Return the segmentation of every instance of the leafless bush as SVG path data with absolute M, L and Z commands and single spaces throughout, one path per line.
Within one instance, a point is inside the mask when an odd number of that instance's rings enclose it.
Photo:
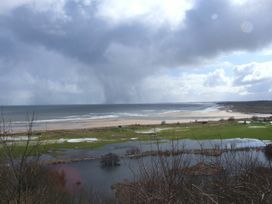
M 126 154 L 129 155 L 137 155 L 141 153 L 140 149 L 136 147 L 135 147 L 133 148 L 132 148 L 126 151 Z
M 230 122 L 234 122 L 235 120 L 236 119 L 232 116 L 228 118 L 229 123 Z
M 258 121 L 258 117 L 256 116 L 252 116 L 251 120 L 254 121 Z
M 166 121 L 161 121 L 161 125 L 166 125 Z
M 243 152 L 231 151 L 226 154 L 216 157 L 212 160 L 204 159 L 200 162 L 196 164 L 189 161 L 183 154 L 175 155 L 176 147 L 172 146 L 172 156 L 159 154 L 155 157 L 150 157 L 139 160 L 139 167 L 138 171 L 134 171 L 135 179 L 132 181 L 127 181 L 113 185 L 116 195 L 117 203 L 201 203 L 271 203 L 272 197 L 272 170 L 268 163 L 262 164 L 251 152 Z
M 3 119 L 1 123 L 0 134 L 0 177 L 0 203 L 23 204 L 32 204 L 37 203 L 41 204 L 50 203 L 68 203 L 70 202 L 68 193 L 65 188 L 65 177 L 50 169 L 41 164 L 40 159 L 40 148 L 39 141 L 32 141 L 32 137 L 33 117 L 28 124 L 27 133 L 26 132 L 27 138 L 24 142 L 19 143 L 11 139 L 12 132 L 11 125 L 7 125 Z
M 114 197 L 107 195 L 104 193 L 98 192 L 93 189 L 89 190 L 82 190 L 78 196 L 76 200 L 73 201 L 73 203 L 78 204 L 116 204 L 114 203 L 118 204 L 118 203 L 114 198 Z
M 101 157 L 101 161 L 100 162 L 102 167 L 113 167 L 118 166 L 120 165 L 119 161 L 120 162 L 119 156 L 113 153 L 107 153 L 109 154 L 104 155 Z
M 264 150 L 265 156 L 270 160 L 272 160 L 272 144 L 268 144 L 268 146 L 267 144 Z

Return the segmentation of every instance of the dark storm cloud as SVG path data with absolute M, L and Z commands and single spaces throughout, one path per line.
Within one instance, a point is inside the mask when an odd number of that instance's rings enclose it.
M 23 70 L 26 75 L 36 79 L 31 86 L 23 83 L 16 85 L 16 81 L 9 82 L 14 76 L 5 74 L 11 79 L 1 83 L 3 88 L 1 92 L 7 95 L 13 90 L 25 90 L 26 103 L 44 103 L 47 93 L 56 93 L 56 101 L 71 103 L 78 102 L 105 102 L 109 103 L 116 102 L 134 102 L 142 99 L 137 88 L 142 79 L 157 72 L 162 68 L 170 68 L 200 64 L 220 54 L 240 50 L 256 50 L 270 43 L 272 39 L 272 25 L 271 16 L 272 4 L 270 0 L 261 0 L 256 3 L 250 2 L 242 6 L 235 6 L 228 1 L 208 0 L 198 0 L 193 8 L 187 12 L 185 21 L 181 25 L 174 29 L 166 23 L 158 27 L 143 22 L 144 16 L 127 20 L 121 23 L 112 25 L 108 20 L 96 16 L 98 1 L 84 8 L 80 2 L 67 1 L 64 7 L 65 16 L 58 16 L 52 11 L 38 11 L 26 6 L 16 8 L 8 15 L 0 15 L 0 70 L 15 70 L 14 75 Z M 68 73 L 71 69 L 78 80 L 68 80 L 69 76 L 63 77 L 63 73 Z M 61 88 L 68 89 L 74 86 L 74 91 L 67 93 L 61 92 Z M 59 88 L 47 89 L 49 83 Z M 33 84 L 39 84 L 39 80 L 44 82 L 44 86 L 36 86 Z M 49 70 L 45 63 L 52 59 Z M 10 62 L 6 63 L 7 59 L 13 59 L 19 63 Z M 35 49 L 41 47 L 42 51 L 35 53 Z M 56 60 L 51 54 L 59 56 Z M 36 53 L 39 58 L 40 63 L 36 60 Z M 72 65 L 66 62 L 73 61 Z M 8 98 L 16 98 L 16 95 Z M 10 104 L 11 99 L 6 102 Z M 59 71 L 51 71 L 55 69 Z
M 163 50 L 169 51 L 168 60 L 169 63 L 174 62 L 177 64 L 201 62 L 207 58 L 212 57 L 225 52 L 229 52 L 239 50 L 247 50 L 252 51 L 271 43 L 272 35 L 272 21 L 268 20 L 271 16 L 270 11 L 272 8 L 272 2 L 268 0 L 254 1 L 247 1 L 250 2 L 242 7 L 233 6 L 229 1 L 208 0 L 210 1 L 199 1 L 193 9 L 187 12 L 185 27 L 173 33 L 167 41 L 163 43 Z M 244 26 L 252 26 L 251 30 L 242 27 Z M 212 18 L 216 15 L 216 19 Z

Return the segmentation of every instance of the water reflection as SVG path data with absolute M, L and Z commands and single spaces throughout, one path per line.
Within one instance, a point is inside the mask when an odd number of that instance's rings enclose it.
M 195 165 L 200 162 L 213 163 L 220 165 L 230 171 L 235 171 L 235 163 L 246 166 L 249 162 L 254 160 L 263 163 L 267 162 L 267 159 L 261 149 L 266 144 L 262 141 L 253 139 L 229 139 L 225 140 L 205 140 L 201 141 L 193 140 L 181 140 L 173 142 L 165 140 L 157 142 L 147 142 L 131 141 L 126 143 L 106 145 L 105 147 L 95 150 L 66 150 L 64 155 L 60 158 L 93 157 L 99 157 L 110 152 L 122 156 L 126 155 L 128 150 L 135 148 L 139 148 L 141 152 L 150 151 L 155 151 L 159 149 L 163 151 L 174 149 L 183 149 L 190 150 L 218 148 L 219 149 L 232 149 L 236 151 L 225 151 L 219 156 L 208 156 L 197 154 L 186 154 L 176 156 L 178 157 L 182 157 L 183 162 L 186 162 L 186 165 L 190 166 Z M 111 185 L 126 180 L 133 180 L 139 171 L 139 167 L 143 164 L 148 168 L 157 157 L 147 156 L 137 159 L 130 159 L 126 157 L 122 157 L 120 161 L 120 166 L 109 168 L 101 168 L 100 160 L 96 159 L 91 161 L 83 161 L 75 163 L 69 163 L 57 166 L 59 168 L 66 169 L 64 168 L 72 169 L 77 171 L 76 177 L 80 181 L 80 185 L 87 189 L 95 188 L 97 191 L 109 194 L 112 194 Z M 75 179 L 72 182 L 74 186 L 79 185 Z M 68 175 L 68 180 L 71 180 Z M 169 156 L 168 160 L 172 158 Z M 246 152 L 244 148 L 247 148 Z

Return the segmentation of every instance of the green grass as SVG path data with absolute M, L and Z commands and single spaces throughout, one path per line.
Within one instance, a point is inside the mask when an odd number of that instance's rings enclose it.
M 217 123 L 199 124 L 188 124 L 156 126 L 130 126 L 122 128 L 112 128 L 96 129 L 74 130 L 52 131 L 46 133 L 42 133 L 43 139 L 77 138 L 83 138 L 94 137 L 98 139 L 98 142 L 88 143 L 80 142 L 82 143 L 67 143 L 67 142 L 59 144 L 49 144 L 46 146 L 50 149 L 52 148 L 75 149 L 93 149 L 101 147 L 104 145 L 114 143 L 119 143 L 128 141 L 132 138 L 137 138 L 141 141 L 148 141 L 156 139 L 195 139 L 199 140 L 210 139 L 217 139 L 240 138 L 254 138 L 264 140 L 272 140 L 272 125 L 258 124 L 251 124 L 249 125 L 239 124 L 235 122 L 226 122 L 222 123 L 218 121 Z M 155 134 L 138 134 L 134 131 L 145 130 L 149 130 L 156 127 L 162 127 L 167 128 L 171 127 L 173 129 L 163 130 Z M 251 126 L 265 126 L 265 128 L 248 128 Z
M 7 157 L 6 153 L 9 152 L 9 156 L 16 157 L 22 156 L 24 154 L 28 156 L 39 155 L 43 154 L 48 152 L 49 149 L 45 146 L 34 146 L 30 145 L 26 151 L 26 146 L 20 145 L 9 146 L 8 149 L 2 148 L 0 144 L 0 159 L 5 158 Z
M 87 137 L 93 138 L 97 138 L 102 139 L 109 140 L 117 138 L 117 139 L 134 137 L 135 133 L 133 129 L 133 128 L 107 128 L 103 129 L 92 129 L 72 130 L 65 130 L 55 131 L 43 132 L 41 135 L 42 140 L 53 139 L 58 139 L 65 138 L 63 139 L 76 138 L 89 138 Z
M 264 140 L 272 140 L 272 124 L 259 124 L 259 123 L 247 125 L 241 124 L 234 122 L 215 122 L 204 124 L 197 123 L 187 124 L 173 125 L 139 126 L 130 126 L 119 128 L 86 129 L 78 130 L 64 130 L 35 133 L 41 135 L 41 142 L 48 140 L 57 140 L 61 138 L 69 139 L 72 138 L 97 138 L 98 142 L 89 142 L 70 143 L 66 142 L 62 143 L 44 144 L 39 147 L 43 151 L 57 152 L 63 149 L 92 149 L 99 148 L 107 144 L 126 142 L 132 138 L 136 138 L 141 141 L 148 141 L 156 139 L 198 139 L 196 140 L 212 139 L 245 138 L 254 138 Z M 155 134 L 137 134 L 135 131 L 149 130 L 156 127 L 170 128 L 172 129 L 163 130 Z M 265 126 L 265 128 L 248 128 L 251 126 Z M 22 149 L 22 147 L 18 147 L 18 149 Z
M 272 140 L 272 125 L 265 125 L 265 128 L 248 128 L 254 124 L 246 125 L 234 123 L 227 123 L 223 124 L 219 123 L 215 124 L 195 125 L 189 126 L 182 132 L 182 128 L 177 128 L 169 130 L 165 130 L 159 133 L 160 138 L 179 139 L 195 139 L 199 140 L 208 139 L 219 139 L 240 138 L 252 138 L 264 140 Z M 257 124 L 253 126 L 261 126 L 263 125 Z

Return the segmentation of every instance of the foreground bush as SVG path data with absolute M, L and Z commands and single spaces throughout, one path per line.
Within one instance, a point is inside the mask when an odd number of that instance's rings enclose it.
M 219 203 L 226 204 L 231 203 L 254 204 L 265 203 L 269 204 L 272 200 L 272 167 L 260 163 L 255 158 L 251 156 L 240 158 L 233 153 L 230 157 L 222 159 L 220 156 L 212 162 L 200 162 L 193 165 L 181 155 L 168 158 L 161 156 L 155 159 L 151 157 L 150 163 L 139 162 L 139 171 L 135 174 L 135 178 L 132 182 L 127 181 L 113 185 L 117 203 L 147 203 L 145 204 L 184 203 L 194 204 Z
M 270 160 L 272 159 L 272 144 L 268 144 L 268 146 L 267 144 L 264 150 L 264 152 L 267 158 Z
M 113 153 L 109 153 L 101 157 L 101 161 L 100 162 L 102 167 L 113 167 L 118 166 L 120 165 L 119 161 L 120 162 L 119 156 Z
M 5 129 L 5 124 L 0 124 L 0 197 L 0 204 L 34 204 L 65 203 L 69 204 L 71 201 L 69 193 L 65 187 L 65 176 L 41 164 L 40 159 L 40 149 L 38 141 L 34 143 L 31 139 L 32 135 L 32 120 L 29 124 L 27 135 L 27 139 L 24 145 L 19 145 L 15 142 L 10 141 L 7 139 L 11 132 Z
M 35 164 L 26 164 L 23 169 L 19 169 L 11 167 L 1 168 L 0 179 L 0 195 L 1 199 L 0 203 L 32 204 L 37 203 L 43 204 L 50 203 L 70 203 L 70 196 L 68 192 L 65 188 L 65 176 L 54 171 L 39 165 Z

